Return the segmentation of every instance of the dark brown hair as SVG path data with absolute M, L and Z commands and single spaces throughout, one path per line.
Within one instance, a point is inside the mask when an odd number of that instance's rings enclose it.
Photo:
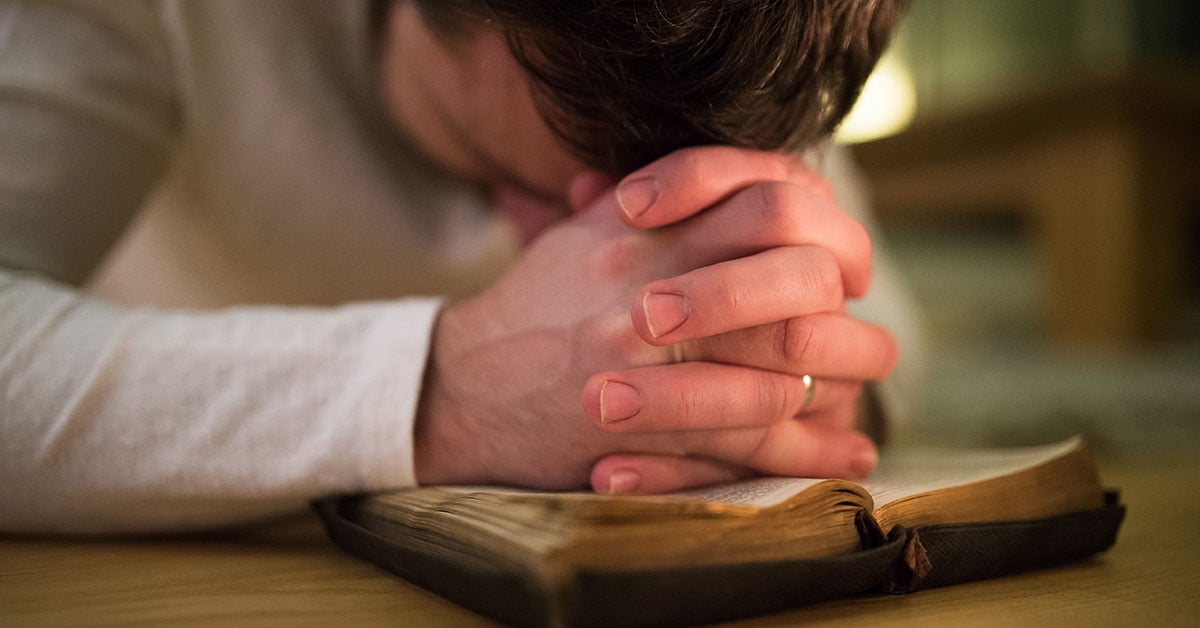
M 888 41 L 907 0 L 416 0 L 428 22 L 445 31 L 465 19 L 492 22 L 503 30 L 514 55 L 530 74 L 539 109 L 555 133 L 587 163 L 618 176 L 679 148 L 705 144 L 726 144 L 766 150 L 795 150 L 829 137 L 849 110 Z

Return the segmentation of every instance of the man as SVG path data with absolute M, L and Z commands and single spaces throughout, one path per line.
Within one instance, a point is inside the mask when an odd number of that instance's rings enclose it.
M 870 280 L 870 242 L 860 224 L 836 207 L 829 186 L 787 152 L 828 136 L 880 53 L 895 17 L 890 2 L 830 3 L 810 11 L 792 3 L 379 2 L 4 3 L 0 9 L 0 134 L 6 145 L 0 203 L 0 263 L 19 272 L 0 274 L 0 422 L 5 530 L 133 531 L 218 525 L 286 512 L 321 494 L 431 483 L 485 482 L 622 492 L 658 492 L 754 473 L 860 476 L 874 464 L 875 448 L 855 427 L 863 382 L 884 378 L 896 362 L 896 344 L 887 331 L 846 314 L 845 298 L 864 295 Z M 529 246 L 510 269 L 514 229 Z M 83 293 L 46 279 L 88 285 Z

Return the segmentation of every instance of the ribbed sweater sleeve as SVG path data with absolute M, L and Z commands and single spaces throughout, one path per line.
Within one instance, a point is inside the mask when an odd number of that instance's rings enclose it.
M 431 327 L 439 302 L 421 299 L 317 309 L 253 307 L 191 312 L 118 307 L 39 280 L 0 274 L 0 508 L 0 530 L 36 532 L 128 532 L 195 529 L 248 521 L 302 508 L 307 500 L 332 492 L 372 490 L 414 484 L 411 436 Z

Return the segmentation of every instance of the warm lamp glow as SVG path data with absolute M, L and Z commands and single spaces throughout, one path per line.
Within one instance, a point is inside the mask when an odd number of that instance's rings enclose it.
M 838 143 L 849 144 L 866 142 L 897 133 L 905 128 L 911 123 L 916 111 L 916 94 L 912 77 L 907 67 L 892 54 L 885 54 L 867 81 L 856 103 L 836 134 L 835 139 Z

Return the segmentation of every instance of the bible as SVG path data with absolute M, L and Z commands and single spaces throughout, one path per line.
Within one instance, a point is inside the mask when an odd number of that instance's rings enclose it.
M 315 504 L 335 544 L 458 604 L 505 623 L 530 626 L 645 626 L 693 624 L 757 615 L 838 597 L 871 593 L 904 593 L 1079 560 L 1110 548 L 1125 513 L 1114 492 L 1106 492 L 1085 442 L 1075 438 L 1051 445 L 1005 450 L 886 452 L 870 478 L 860 482 L 766 477 L 664 496 L 610 496 L 581 492 L 552 493 L 490 487 L 423 487 L 367 495 L 331 497 Z

